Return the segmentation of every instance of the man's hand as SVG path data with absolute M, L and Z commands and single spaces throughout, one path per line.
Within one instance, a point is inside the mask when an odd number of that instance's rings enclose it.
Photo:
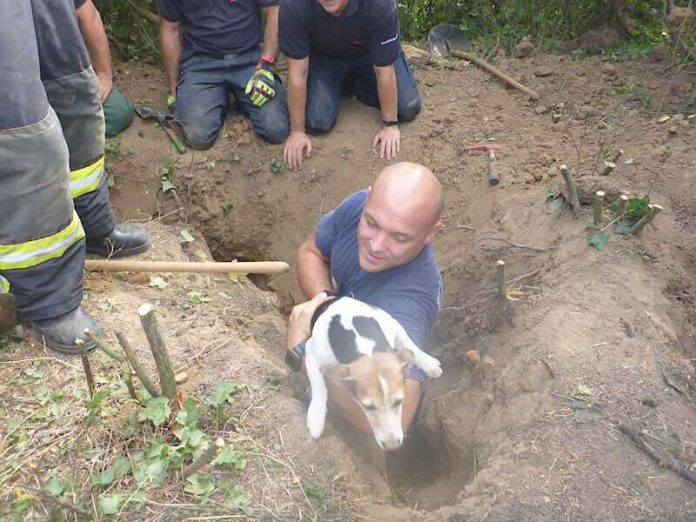
M 380 158 L 388 160 L 395 158 L 400 149 L 400 141 L 401 135 L 398 125 L 392 125 L 388 126 L 384 126 L 375 136 L 373 140 L 373 149 L 380 148 Z
M 103 104 L 110 94 L 113 88 L 113 82 L 112 78 L 108 75 L 101 75 L 97 74 L 97 80 L 99 88 L 100 96 L 100 102 Z
M 289 317 L 287 333 L 287 346 L 292 347 L 301 341 L 310 337 L 311 333 L 310 327 L 313 314 L 319 305 L 325 301 L 328 297 L 325 292 L 321 292 L 308 301 L 294 306 Z
M 166 103 L 169 110 L 171 114 L 175 114 L 176 104 L 176 96 L 172 94 L 168 94 L 166 98 Z
M 292 131 L 285 144 L 284 157 L 286 166 L 291 170 L 301 170 L 302 167 L 303 155 L 306 148 L 306 157 L 310 158 L 312 154 L 312 144 L 308 135 L 304 132 Z
M 245 89 L 245 93 L 250 96 L 252 103 L 256 106 L 260 107 L 275 96 L 275 78 L 273 65 L 263 63 L 249 80 Z

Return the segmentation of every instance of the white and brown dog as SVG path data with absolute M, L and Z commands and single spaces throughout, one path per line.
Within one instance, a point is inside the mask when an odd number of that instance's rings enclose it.
M 327 300 L 318 307 L 312 319 L 311 328 L 312 335 L 306 344 L 305 365 L 311 388 L 311 401 L 308 408 L 307 427 L 312 437 L 318 439 L 324 430 L 327 407 L 327 390 L 324 378 L 334 379 L 347 385 L 357 403 L 363 410 L 380 447 L 389 450 L 398 448 L 404 442 L 401 420 L 406 375 L 410 364 L 414 364 L 432 378 L 440 377 L 442 373 L 439 361 L 418 348 L 401 325 L 385 311 L 349 297 L 338 297 Z

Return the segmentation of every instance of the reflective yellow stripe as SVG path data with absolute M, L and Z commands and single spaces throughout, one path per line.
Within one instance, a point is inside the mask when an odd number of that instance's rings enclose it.
M 1 275 L 0 276 L 0 293 L 9 293 L 10 285 L 9 281 Z
M 73 199 L 82 195 L 96 190 L 100 185 L 104 172 L 104 158 L 103 156 L 89 166 L 70 172 L 70 188 Z
M 11 245 L 0 245 L 0 270 L 7 270 L 20 269 L 32 267 L 51 259 L 61 257 L 66 250 L 86 236 L 76 212 L 73 212 L 73 219 L 67 227 L 52 235 L 22 243 Z

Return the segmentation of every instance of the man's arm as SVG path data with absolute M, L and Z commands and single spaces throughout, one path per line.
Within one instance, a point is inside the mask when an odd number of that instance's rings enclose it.
M 275 59 L 277 59 L 279 51 L 278 36 L 278 17 L 279 9 L 278 4 L 274 6 L 266 7 L 262 9 L 262 10 L 266 18 L 266 22 L 262 50 L 262 54 L 271 56 Z
M 100 14 L 91 0 L 86 0 L 76 11 L 78 22 L 86 44 L 90 54 L 91 59 L 98 81 L 100 92 L 100 101 L 103 103 L 109 95 L 113 87 L 113 79 L 111 58 L 108 41 Z
M 162 58 L 167 75 L 169 88 L 169 94 L 176 97 L 176 89 L 179 79 L 179 62 L 181 51 L 180 26 L 180 22 L 172 22 L 160 17 L 160 41 Z
M 307 299 L 311 299 L 319 293 L 323 291 L 332 289 L 332 285 L 329 262 L 320 251 L 316 244 L 316 234 L 312 234 L 312 236 L 302 244 L 298 250 L 296 262 L 298 282 Z
M 292 170 L 298 170 L 302 168 L 303 155 L 305 148 L 308 159 L 312 154 L 312 143 L 305 131 L 305 116 L 307 92 L 307 82 L 309 67 L 309 57 L 301 59 L 288 59 L 288 108 L 290 120 L 291 133 L 286 142 L 284 153 L 286 165 Z
M 400 130 L 398 124 L 394 123 L 398 121 L 398 95 L 396 77 L 394 64 L 385 66 L 374 66 L 377 82 L 377 88 L 382 121 L 393 123 L 390 125 L 383 125 L 382 129 L 376 134 L 373 140 L 373 148 L 380 147 L 380 158 L 390 160 L 395 157 L 400 150 Z

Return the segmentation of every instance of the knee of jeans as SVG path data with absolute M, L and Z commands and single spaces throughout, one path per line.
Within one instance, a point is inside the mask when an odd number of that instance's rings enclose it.
M 183 139 L 191 149 L 204 150 L 210 148 L 216 139 L 220 129 L 204 129 L 191 125 L 182 125 L 181 127 Z
M 337 115 L 333 115 L 327 111 L 326 112 L 317 114 L 307 114 L 306 119 L 306 128 L 308 133 L 313 134 L 324 134 L 329 132 L 335 125 L 337 119 Z
M 282 143 L 287 137 L 289 133 L 289 123 L 279 118 L 271 122 L 266 124 L 255 129 L 258 135 L 267 142 L 275 144 Z
M 399 121 L 408 122 L 414 120 L 421 110 L 422 105 L 420 96 L 416 92 L 416 95 L 407 100 L 403 103 L 399 105 L 398 112 L 398 117 Z

